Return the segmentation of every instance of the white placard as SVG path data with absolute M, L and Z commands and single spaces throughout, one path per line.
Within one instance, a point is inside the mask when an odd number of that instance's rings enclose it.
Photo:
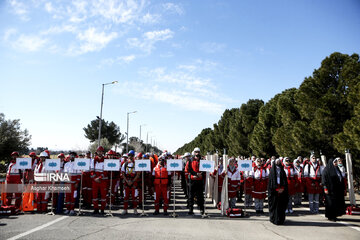
M 82 158 L 75 158 L 74 163 L 74 170 L 88 171 L 90 168 L 90 159 Z
M 214 163 L 215 163 L 214 161 L 206 160 L 200 160 L 200 166 L 199 170 L 201 171 L 208 172 L 213 172 L 214 170 Z
M 120 160 L 118 159 L 105 159 L 104 162 L 104 170 L 107 171 L 119 171 L 120 167 Z
M 252 160 L 238 160 L 238 167 L 239 171 L 251 171 L 252 169 Z
M 45 170 L 48 171 L 59 171 L 60 169 L 60 159 L 46 159 L 45 164 Z
M 143 159 L 145 160 L 135 160 L 135 171 L 151 171 L 151 164 L 150 160 Z
M 182 171 L 183 169 L 183 164 L 181 159 L 168 159 L 167 162 L 167 170 L 170 171 Z
M 16 166 L 15 164 L 16 169 L 31 169 L 32 167 L 32 158 L 17 158 L 16 161 Z

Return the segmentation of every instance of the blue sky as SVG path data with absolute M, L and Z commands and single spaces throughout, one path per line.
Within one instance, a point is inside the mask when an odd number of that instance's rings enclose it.
M 89 144 L 82 129 L 100 113 L 101 84 L 114 81 L 120 82 L 105 87 L 103 118 L 120 126 L 121 132 L 126 132 L 126 113 L 137 110 L 136 114 L 130 115 L 130 136 L 139 136 L 139 126 L 143 123 L 142 140 L 147 133 L 156 140 L 161 148 L 173 151 L 190 141 L 204 128 L 213 126 L 220 118 L 225 109 L 238 107 L 249 99 L 259 98 L 266 101 L 287 88 L 298 87 L 305 77 L 311 75 L 325 57 L 336 51 L 348 54 L 360 53 L 360 2 L 356 0 L 332 1 L 264 1 L 214 1 L 207 0 L 189 1 L 107 0 L 52 1 L 38 0 L 2 0 L 0 4 L 0 79 L 1 88 L 0 109 L 9 119 L 20 119 L 23 128 L 27 128 L 32 136 L 32 146 L 46 146 L 52 149 L 86 149 Z

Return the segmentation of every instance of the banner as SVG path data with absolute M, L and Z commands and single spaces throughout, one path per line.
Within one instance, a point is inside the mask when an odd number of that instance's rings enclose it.
M 120 167 L 120 160 L 118 159 L 105 159 L 104 162 L 104 170 L 107 171 L 119 171 Z
M 59 171 L 60 169 L 60 159 L 46 159 L 45 164 L 45 170 L 48 171 Z
M 151 164 L 150 160 L 146 160 L 146 159 L 144 160 L 135 160 L 135 171 L 151 171 Z
M 74 170 L 88 171 L 90 168 L 90 159 L 82 158 L 75 158 L 74 165 Z
M 32 159 L 30 158 L 17 158 L 16 161 L 15 168 L 18 169 L 31 169 L 32 167 Z
M 170 171 L 181 171 L 183 170 L 183 166 L 182 159 L 168 159 L 167 162 L 167 170 Z
M 238 160 L 238 167 L 239 171 L 251 171 L 252 169 L 252 160 Z
M 211 172 L 215 171 L 214 170 L 214 163 L 215 163 L 214 161 L 206 160 L 200 160 L 200 171 Z

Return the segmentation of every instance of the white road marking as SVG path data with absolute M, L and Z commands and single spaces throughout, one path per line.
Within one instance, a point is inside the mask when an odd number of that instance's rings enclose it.
M 51 225 L 64 219 L 70 217 L 68 216 L 65 216 L 61 217 L 45 224 L 37 227 L 28 231 L 15 236 L 8 239 L 9 240 L 15 240 L 30 234 L 34 232 L 38 231 Z
M 354 226 L 353 225 L 353 224 L 345 222 L 340 221 L 336 223 L 340 223 L 349 227 L 360 232 L 360 227 Z

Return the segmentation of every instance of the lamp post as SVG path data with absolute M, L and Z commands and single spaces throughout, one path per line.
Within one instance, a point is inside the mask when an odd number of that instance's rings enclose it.
M 141 143 L 141 138 L 142 126 L 146 126 L 146 124 L 142 124 L 141 126 L 140 124 L 140 131 L 139 140 Z
M 148 152 L 148 134 L 152 132 L 150 131 L 147 132 L 146 143 L 146 152 Z
M 106 85 L 115 84 L 119 82 L 117 81 L 113 81 L 113 82 L 102 84 L 102 91 L 101 104 L 101 108 L 99 122 L 99 126 L 98 141 L 98 148 L 100 145 L 101 135 L 102 119 L 102 112 L 103 106 L 104 90 L 104 86 Z
M 132 114 L 137 112 L 138 111 L 134 111 L 132 112 L 128 112 L 127 115 L 127 138 L 126 151 L 128 154 L 128 144 L 129 130 L 129 114 Z

